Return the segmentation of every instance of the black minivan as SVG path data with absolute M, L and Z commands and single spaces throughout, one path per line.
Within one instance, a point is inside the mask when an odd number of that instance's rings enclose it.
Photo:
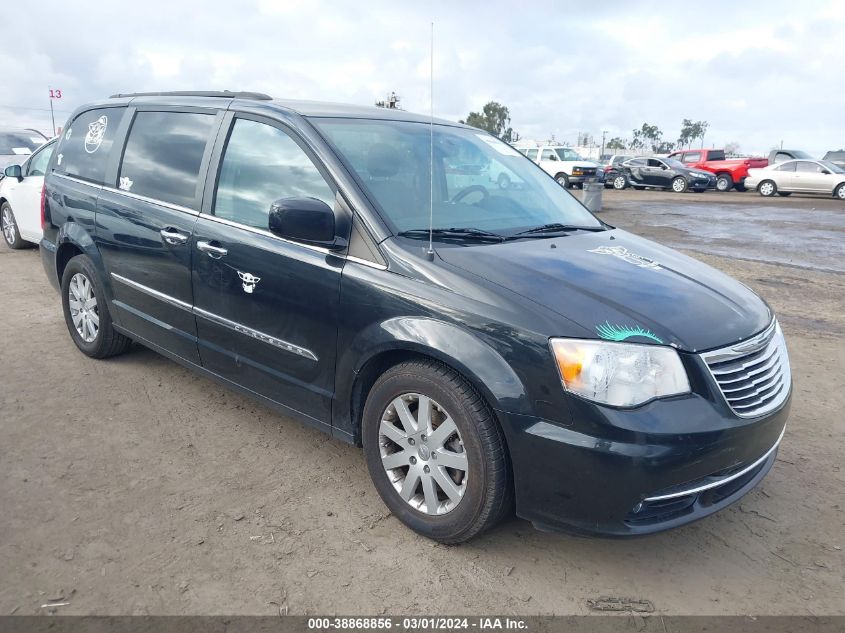
M 540 528 L 612 535 L 640 535 L 688 523 L 725 507 L 752 489 L 772 467 L 785 427 L 792 388 L 785 339 L 771 309 L 746 286 L 687 256 L 605 224 L 521 153 L 479 129 L 393 110 L 312 102 L 277 101 L 258 93 L 182 92 L 119 95 L 78 109 L 70 118 L 48 168 L 43 196 L 41 254 L 48 277 L 59 290 L 69 333 L 82 353 L 99 359 L 126 352 L 133 340 L 342 440 L 362 446 L 372 479 L 385 504 L 402 522 L 422 535 L 447 543 L 465 542 L 513 511 Z M 503 173 L 517 186 L 501 189 L 496 180 Z

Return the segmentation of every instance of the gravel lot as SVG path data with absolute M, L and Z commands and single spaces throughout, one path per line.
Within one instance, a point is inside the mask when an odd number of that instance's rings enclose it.
M 0 289 L 4 310 L 0 335 L 0 614 L 216 614 L 333 613 L 445 613 L 586 614 L 589 600 L 607 595 L 650 601 L 660 614 L 845 614 L 843 588 L 845 409 L 845 204 L 829 199 L 792 197 L 765 200 L 752 193 L 671 194 L 662 192 L 606 191 L 604 220 L 687 252 L 747 283 L 775 307 L 788 338 L 795 383 L 793 411 L 777 463 L 762 485 L 728 510 L 685 528 L 637 540 L 588 539 L 539 532 L 516 518 L 466 546 L 442 547 L 416 536 L 389 515 L 371 485 L 361 451 L 296 423 L 144 349 L 105 362 L 89 360 L 76 350 L 64 326 L 58 297 L 46 281 L 37 252 L 0 249 Z M 52 600 L 69 605 L 43 609 Z

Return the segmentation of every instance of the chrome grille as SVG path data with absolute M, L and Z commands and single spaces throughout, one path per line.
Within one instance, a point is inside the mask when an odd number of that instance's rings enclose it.
M 723 349 L 706 352 L 701 355 L 731 409 L 740 417 L 754 417 L 766 414 L 778 408 L 788 396 L 791 385 L 791 372 L 784 338 L 778 322 L 774 321 L 766 330 L 748 340 Z

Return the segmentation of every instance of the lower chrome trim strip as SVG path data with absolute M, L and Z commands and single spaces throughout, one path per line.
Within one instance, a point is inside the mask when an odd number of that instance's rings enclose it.
M 785 426 L 774 445 L 761 457 L 753 463 L 738 472 L 713 482 L 679 492 L 645 498 L 645 502 L 657 501 L 687 496 L 720 486 L 738 478 L 746 474 L 767 460 L 770 456 L 778 447 L 785 433 Z
M 274 346 L 280 349 L 316 362 L 318 358 L 312 351 L 264 333 L 208 311 L 198 308 L 178 299 L 124 277 L 115 273 L 111 273 L 111 277 L 117 281 L 140 292 L 144 293 L 168 304 L 186 310 L 213 322 L 260 341 Z
M 303 357 L 316 362 L 319 358 L 311 351 L 283 340 L 266 334 L 197 307 L 193 307 L 193 312 L 197 315 L 205 318 L 213 322 L 260 341 L 274 346 L 283 350 Z
M 188 311 L 192 311 L 192 306 L 188 303 L 166 294 L 141 284 L 118 274 L 112 272 L 111 277 L 117 281 L 134 289 L 174 306 Z

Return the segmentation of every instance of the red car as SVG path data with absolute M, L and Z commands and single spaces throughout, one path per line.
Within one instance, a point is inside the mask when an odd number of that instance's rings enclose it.
M 716 187 L 717 191 L 728 191 L 735 187 L 737 191 L 745 191 L 744 182 L 748 176 L 748 168 L 760 168 L 768 166 L 768 160 L 764 158 L 748 158 L 726 159 L 724 149 L 698 149 L 696 150 L 685 150 L 672 153 L 669 157 L 681 161 L 688 167 L 709 171 L 717 175 Z

